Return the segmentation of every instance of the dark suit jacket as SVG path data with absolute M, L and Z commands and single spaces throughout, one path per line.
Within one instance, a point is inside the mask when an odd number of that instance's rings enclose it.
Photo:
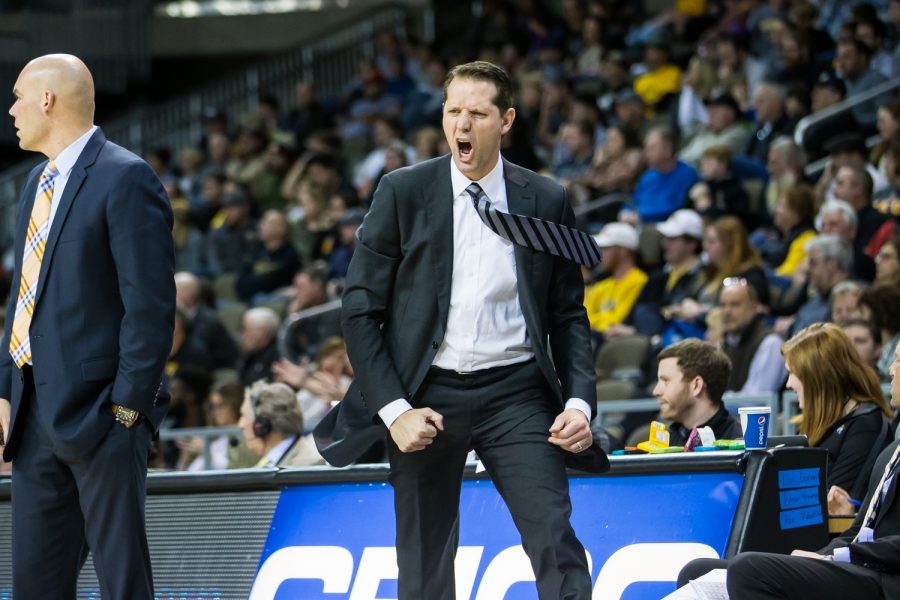
M 315 430 L 316 440 L 323 457 L 336 466 L 348 465 L 385 433 L 377 411 L 398 398 L 412 399 L 422 383 L 444 338 L 449 310 L 453 253 L 452 192 L 449 155 L 390 173 L 381 180 L 371 208 L 358 234 L 358 244 L 351 262 L 342 305 L 343 330 L 356 377 L 345 398 Z M 577 264 L 517 246 L 515 252 L 519 297 L 536 362 L 561 405 L 569 397 L 583 398 L 593 408 L 596 404 L 588 321 L 583 304 L 584 285 Z M 572 225 L 575 220 L 563 188 L 548 179 L 510 163 L 503 162 L 509 211 Z M 579 456 L 586 463 L 577 468 L 605 469 L 608 463 L 597 446 Z
M 882 571 L 882 583 L 886 598 L 900 598 L 900 500 L 897 496 L 897 489 L 900 482 L 900 469 L 895 469 L 892 483 L 876 518 L 874 540 L 866 543 L 851 543 L 863 524 L 864 516 L 882 476 L 886 466 L 899 442 L 895 441 L 882 451 L 873 467 L 866 496 L 860 507 L 852 526 L 819 552 L 823 554 L 832 554 L 835 548 L 849 547 L 852 563 Z
M 175 294 L 171 207 L 159 180 L 147 164 L 134 154 L 110 142 L 98 129 L 88 142 L 72 170 L 50 229 L 42 264 L 30 332 L 36 400 L 31 408 L 63 459 L 88 457 L 115 421 L 108 404 L 119 404 L 139 411 L 157 427 L 165 412 L 164 403 L 157 400 L 163 370 L 171 345 L 174 322 Z M 32 210 L 37 183 L 46 161 L 31 172 L 19 199 L 15 241 L 15 266 L 0 356 L 0 397 L 10 399 L 12 408 L 10 439 L 3 456 L 10 461 L 16 452 L 17 417 L 22 407 L 24 375 L 8 354 L 27 224 Z

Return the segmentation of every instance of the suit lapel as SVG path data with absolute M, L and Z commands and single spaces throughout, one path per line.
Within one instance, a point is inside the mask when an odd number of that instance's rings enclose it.
M 453 260 L 453 207 L 452 186 L 450 178 L 450 157 L 436 162 L 436 172 L 423 189 L 424 200 L 432 244 L 432 257 L 434 272 L 435 288 L 442 329 L 446 330 L 449 309 Z
M 528 186 L 528 181 L 516 166 L 504 160 L 504 174 L 506 185 L 508 208 L 510 213 L 528 216 L 535 216 L 535 194 Z M 517 277 L 519 282 L 520 294 L 522 291 L 522 282 L 530 281 L 531 277 L 532 257 L 533 252 L 517 244 L 514 248 L 517 267 Z
M 533 344 L 541 342 L 539 337 L 540 327 L 536 320 L 538 313 L 536 299 L 532 287 L 533 251 L 517 244 L 513 246 L 516 262 L 517 284 L 520 306 L 524 315 L 528 332 Z M 504 159 L 504 175 L 506 186 L 508 208 L 510 213 L 529 216 L 536 216 L 536 200 L 534 190 L 528 186 L 528 180 L 517 166 L 512 164 Z
M 91 137 L 75 164 L 70 174 L 52 222 L 46 245 L 39 277 L 35 294 L 35 305 L 37 305 L 44 287 L 44 283 L 51 264 L 57 242 L 73 203 L 87 176 L 87 170 L 95 161 L 100 150 L 107 140 L 99 128 Z
M 898 484 L 900 484 L 900 470 L 896 466 L 892 472 L 893 478 L 889 487 L 886 495 L 878 511 L 875 524 L 876 528 L 884 516 L 889 513 L 889 509 L 895 500 Z

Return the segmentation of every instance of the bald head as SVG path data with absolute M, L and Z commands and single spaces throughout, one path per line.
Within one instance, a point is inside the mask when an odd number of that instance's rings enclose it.
M 64 54 L 51 54 L 34 59 L 27 64 L 18 77 L 13 90 L 16 100 L 8 113 L 13 116 L 22 148 L 43 153 L 52 158 L 92 127 L 95 107 L 95 95 L 93 79 L 86 65 L 75 56 Z
M 179 306 L 186 310 L 191 311 L 195 309 L 199 304 L 201 299 L 201 287 L 199 279 L 189 272 L 180 272 L 175 275 L 176 295 L 176 300 Z

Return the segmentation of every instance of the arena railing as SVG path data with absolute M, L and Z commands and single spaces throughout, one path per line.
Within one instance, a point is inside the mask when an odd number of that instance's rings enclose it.
M 389 6 L 374 11 L 366 18 L 355 22 L 338 31 L 269 58 L 245 69 L 242 73 L 228 77 L 157 106 L 136 108 L 125 116 L 102 124 L 104 132 L 108 138 L 138 153 L 142 153 L 151 148 L 165 146 L 174 149 L 195 145 L 201 137 L 202 115 L 205 108 L 215 107 L 224 111 L 230 116 L 237 117 L 256 107 L 260 92 L 275 96 L 283 106 L 291 106 L 295 84 L 302 80 L 314 81 L 322 96 L 338 96 L 357 73 L 360 61 L 375 56 L 375 38 L 381 32 L 392 31 L 402 38 L 406 33 L 407 10 L 398 6 Z M 0 245 L 7 245 L 15 222 L 15 206 L 19 192 L 29 171 L 40 161 L 37 157 L 0 172 Z
M 240 439 L 242 435 L 242 429 L 236 426 L 229 426 L 227 427 L 209 427 L 187 428 L 160 429 L 159 436 L 161 441 L 174 441 L 182 439 L 200 438 L 203 443 L 203 447 L 201 455 L 203 459 L 204 470 L 208 470 L 212 468 L 211 463 L 211 445 L 214 440 L 220 437 L 225 436 L 236 439 Z
M 799 146 L 804 147 L 804 141 L 806 134 L 810 129 L 823 122 L 850 111 L 858 106 L 882 95 L 892 95 L 896 97 L 894 93 L 900 86 L 900 76 L 848 98 L 836 104 L 801 119 L 796 126 L 794 133 L 794 140 Z M 807 177 L 817 177 L 824 170 L 828 160 L 827 156 L 810 163 L 806 166 L 804 172 Z M 880 137 L 876 135 L 869 137 L 866 144 L 870 147 L 880 141 Z

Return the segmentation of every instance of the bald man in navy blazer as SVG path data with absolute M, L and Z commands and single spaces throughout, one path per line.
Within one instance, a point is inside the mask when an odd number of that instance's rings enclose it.
M 78 573 L 91 550 L 103 598 L 141 600 L 154 597 L 144 518 L 147 462 L 152 436 L 167 408 L 167 397 L 160 392 L 164 364 L 171 347 L 175 311 L 174 257 L 171 207 L 157 177 L 142 159 L 107 140 L 93 123 L 94 89 L 90 72 L 80 60 L 70 55 L 48 55 L 29 62 L 16 81 L 11 111 L 22 149 L 43 153 L 48 159 L 30 173 L 19 200 L 15 240 L 15 265 L 0 358 L 0 427 L 4 436 L 4 460 L 14 460 L 12 483 L 14 598 L 19 599 L 74 598 Z M 31 280 L 26 239 L 30 248 L 43 248 L 35 286 Z M 39 204 L 53 197 L 48 220 L 39 216 Z M 34 242 L 38 222 L 50 224 L 41 238 Z M 31 313 L 22 330 L 21 313 Z

